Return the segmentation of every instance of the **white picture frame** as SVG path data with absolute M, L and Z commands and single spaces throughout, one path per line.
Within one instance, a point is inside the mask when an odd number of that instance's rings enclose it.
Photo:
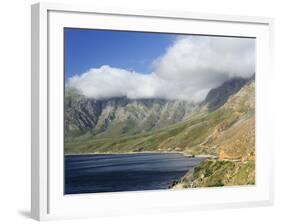
M 108 216 L 160 212 L 167 212 L 204 209 L 273 205 L 273 154 L 272 137 L 268 131 L 268 125 L 271 121 L 270 109 L 266 105 L 273 75 L 272 67 L 273 31 L 273 18 L 206 14 L 198 13 L 137 10 L 107 9 L 99 9 L 95 7 L 87 6 L 41 3 L 32 6 L 32 121 L 31 178 L 31 213 L 33 218 L 39 220 Z M 63 44 L 62 31 L 63 27 L 75 27 L 92 28 L 179 33 L 189 33 L 234 36 L 248 36 L 257 38 L 256 69 L 256 143 L 257 152 L 256 181 L 255 186 L 192 189 L 172 191 L 153 191 L 91 194 L 75 195 L 63 195 L 63 122 Z

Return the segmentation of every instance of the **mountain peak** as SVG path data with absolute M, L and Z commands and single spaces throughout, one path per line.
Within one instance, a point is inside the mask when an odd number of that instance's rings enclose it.
M 227 81 L 218 87 L 211 90 L 210 90 L 205 99 L 203 103 L 203 105 L 207 105 L 207 107 L 209 111 L 213 111 L 217 109 L 226 103 L 226 102 L 230 96 L 238 92 L 246 83 L 252 81 L 250 80 L 254 80 L 255 76 L 254 75 L 248 79 L 240 78 L 235 78 Z

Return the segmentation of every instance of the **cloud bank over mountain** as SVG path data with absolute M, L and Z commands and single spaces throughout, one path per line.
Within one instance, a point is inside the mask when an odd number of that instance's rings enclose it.
M 192 102 L 198 102 L 203 101 L 210 89 L 217 87 L 227 80 L 238 77 L 243 78 L 248 78 L 254 74 L 255 70 L 255 39 L 245 38 L 215 37 L 205 36 L 181 36 L 166 50 L 165 54 L 156 59 L 152 62 L 153 70 L 152 74 L 143 74 L 119 68 L 115 68 L 108 65 L 101 66 L 100 68 L 94 68 L 80 75 L 75 75 L 67 80 L 67 86 L 75 88 L 87 97 L 99 99 L 105 98 L 125 96 L 132 99 L 141 98 L 154 98 L 177 99 L 186 100 Z

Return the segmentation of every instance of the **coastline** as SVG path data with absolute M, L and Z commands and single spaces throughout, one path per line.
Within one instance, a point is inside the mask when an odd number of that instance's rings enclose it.
M 180 154 L 183 156 L 190 158 L 201 158 L 212 159 L 216 159 L 219 157 L 212 155 L 205 154 L 207 155 L 201 154 L 195 155 L 184 153 L 186 152 L 176 151 L 164 151 L 154 150 L 156 151 L 151 151 L 133 152 L 123 152 L 117 153 L 107 152 L 109 153 L 103 152 L 104 153 L 96 152 L 78 153 L 64 153 L 64 156 L 73 156 L 78 155 L 76 156 L 81 156 L 86 155 L 84 156 L 91 155 L 110 155 L 135 154 L 170 154 L 168 153 L 175 154 Z

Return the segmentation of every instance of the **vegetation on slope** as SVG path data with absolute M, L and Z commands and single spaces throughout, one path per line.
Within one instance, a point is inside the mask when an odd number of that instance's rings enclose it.
M 67 153 L 104 152 L 129 152 L 133 151 L 137 152 L 144 151 L 153 151 L 157 150 L 161 151 L 172 151 L 176 150 L 181 151 L 188 151 L 192 148 L 192 153 L 197 154 L 209 154 L 207 153 L 216 154 L 213 150 L 209 151 L 204 147 L 197 146 L 211 133 L 213 128 L 218 125 L 222 121 L 232 116 L 231 110 L 219 110 L 208 114 L 206 111 L 196 113 L 184 122 L 164 128 L 140 134 L 128 136 L 126 135 L 114 138 L 97 138 L 90 135 L 72 139 L 72 141 L 67 141 L 65 144 L 65 152 Z
M 227 186 L 240 185 L 251 185 L 255 183 L 255 161 L 238 161 L 216 160 L 205 160 L 198 165 L 192 170 L 186 174 L 174 188 L 181 188 L 212 187 Z

